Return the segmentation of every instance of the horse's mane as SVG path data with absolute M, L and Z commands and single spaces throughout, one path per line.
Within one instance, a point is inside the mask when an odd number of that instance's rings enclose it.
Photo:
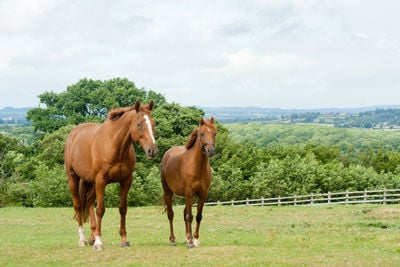
M 197 139 L 198 133 L 198 129 L 195 129 L 191 134 L 188 141 L 187 142 L 185 146 L 187 148 L 185 149 L 189 149 L 193 147 Z
M 134 107 L 123 107 L 121 108 L 115 108 L 111 110 L 108 114 L 109 121 L 110 120 L 112 121 L 116 120 L 122 116 L 123 114 L 132 110 L 136 108 Z

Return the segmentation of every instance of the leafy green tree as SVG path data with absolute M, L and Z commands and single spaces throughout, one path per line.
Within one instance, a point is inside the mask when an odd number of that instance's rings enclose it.
M 51 168 L 57 164 L 64 165 L 64 145 L 66 141 L 67 136 L 74 126 L 72 125 L 68 125 L 62 127 L 55 131 L 44 135 L 43 138 L 38 145 L 37 152 L 37 158 Z
M 36 177 L 30 184 L 32 195 L 32 200 L 33 206 L 38 207 L 61 207 L 70 206 L 72 203 L 68 185 L 67 177 L 65 173 L 64 166 L 59 164 L 51 167 L 47 166 L 45 163 L 41 162 L 35 171 Z
M 179 145 L 184 145 L 188 139 L 192 131 L 198 127 L 200 118 L 204 115 L 205 112 L 195 107 L 182 107 L 178 104 L 174 103 L 169 104 L 167 103 L 155 109 L 152 114 L 156 124 L 155 132 L 157 144 L 159 151 L 157 158 L 159 162 L 163 154 L 171 147 Z
M 146 104 L 150 99 L 154 101 L 156 106 L 166 103 L 165 99 L 163 96 L 152 91 L 147 92 L 143 89 L 138 89 L 133 83 L 126 79 L 117 78 L 106 81 L 83 79 L 73 85 L 67 87 L 66 91 L 59 94 L 52 92 L 46 92 L 38 96 L 41 103 L 46 107 L 40 107 L 29 110 L 26 118 L 31 121 L 35 129 L 45 133 L 54 131 L 69 124 L 76 125 L 85 122 L 100 122 L 105 119 L 109 110 L 114 107 L 129 106 L 133 104 L 137 99 Z

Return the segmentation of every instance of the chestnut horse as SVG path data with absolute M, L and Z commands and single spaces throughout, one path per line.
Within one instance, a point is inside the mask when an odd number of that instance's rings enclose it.
M 199 238 L 199 229 L 202 218 L 202 209 L 207 198 L 211 183 L 211 172 L 209 160 L 216 152 L 215 147 L 215 137 L 217 133 L 217 129 L 214 123 L 214 118 L 204 121 L 201 117 L 199 127 L 192 132 L 185 146 L 179 146 L 170 148 L 163 156 L 161 170 L 161 176 L 163 191 L 163 201 L 166 206 L 167 214 L 170 226 L 170 244 L 175 245 L 175 238 L 173 228 L 173 221 L 174 213 L 172 207 L 172 198 L 174 193 L 185 198 L 184 218 L 186 229 L 186 240 L 188 249 L 200 245 Z M 193 218 L 192 211 L 192 207 L 195 195 L 198 197 L 196 222 L 196 227 L 193 241 L 192 230 L 192 222 Z
M 153 133 L 155 124 L 150 113 L 153 108 L 153 100 L 147 105 L 141 105 L 137 100 L 134 106 L 114 109 L 109 112 L 108 117 L 102 124 L 86 123 L 79 125 L 72 130 L 67 139 L 64 152 L 64 160 L 69 183 L 69 187 L 73 198 L 73 205 L 75 212 L 75 217 L 78 223 L 79 246 L 85 246 L 85 237 L 82 225 L 90 217 L 91 231 L 89 243 L 93 245 L 93 250 L 100 250 L 104 247 L 101 238 L 101 228 L 102 218 L 105 212 L 104 197 L 106 184 L 117 182 L 120 184 L 120 205 L 119 203 L 121 247 L 130 245 L 126 237 L 127 196 L 133 180 L 133 173 L 135 165 L 135 153 L 132 142 L 139 142 L 149 160 L 154 158 L 158 152 Z M 96 212 L 97 218 L 97 223 L 94 211 L 95 200 L 97 203 Z

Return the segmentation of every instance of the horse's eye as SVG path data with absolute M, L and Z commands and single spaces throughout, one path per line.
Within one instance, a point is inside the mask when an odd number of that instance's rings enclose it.
M 141 123 L 137 123 L 137 127 L 139 128 L 143 125 Z
M 204 134 L 203 131 L 202 133 L 201 131 L 200 136 L 202 136 L 203 138 Z

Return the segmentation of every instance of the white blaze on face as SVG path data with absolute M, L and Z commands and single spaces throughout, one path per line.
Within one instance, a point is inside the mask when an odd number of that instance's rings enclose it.
M 149 133 L 154 144 L 155 144 L 155 139 L 154 137 L 152 128 L 150 120 L 148 116 L 149 115 L 144 115 L 144 117 L 146 124 L 148 128 Z

